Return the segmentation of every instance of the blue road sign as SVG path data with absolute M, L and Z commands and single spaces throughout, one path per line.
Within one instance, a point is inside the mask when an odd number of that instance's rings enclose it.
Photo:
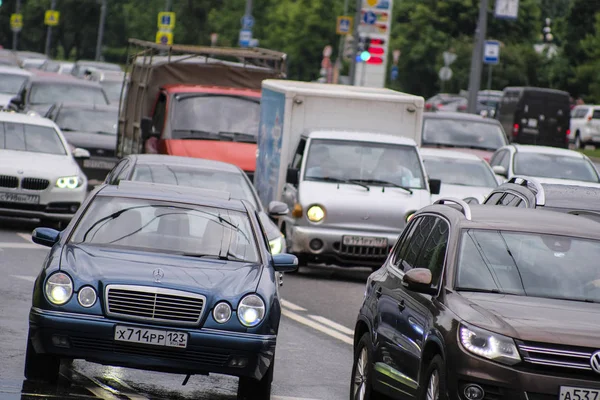
M 497 41 L 486 41 L 484 48 L 484 55 L 483 62 L 486 64 L 499 64 L 500 48 L 500 43 Z
M 366 11 L 363 16 L 363 23 L 364 23 L 368 25 L 374 25 L 377 20 L 377 16 L 374 12 L 370 11 Z
M 351 30 L 352 20 L 350 17 L 338 17 L 338 27 L 337 25 L 336 33 L 341 34 L 349 34 Z
M 398 80 L 397 79 L 399 74 L 398 67 L 396 66 L 392 66 L 391 71 L 390 77 L 392 81 Z
M 240 47 L 249 47 L 252 39 L 252 31 L 248 29 L 242 29 L 241 31 L 240 29 L 239 39 L 239 43 Z
M 241 21 L 242 29 L 246 29 L 244 30 L 251 29 L 254 25 L 255 21 L 253 17 L 250 15 L 244 15 L 241 19 Z

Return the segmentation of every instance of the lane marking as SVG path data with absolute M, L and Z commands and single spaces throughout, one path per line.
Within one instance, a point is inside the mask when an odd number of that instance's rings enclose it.
M 142 395 L 136 392 L 136 390 L 124 381 L 121 379 L 111 374 L 107 379 L 114 381 L 126 389 L 128 390 L 126 391 L 120 390 L 120 393 L 132 400 L 149 400 L 149 398 Z
M 25 233 L 17 233 L 17 237 L 18 236 L 28 242 L 33 243 L 32 239 L 31 238 L 31 234 Z
M 33 243 L 11 242 L 0 242 L 0 248 L 13 249 L 21 249 L 25 248 L 32 249 L 42 249 L 46 250 L 48 249 L 43 246 L 41 246 Z
M 86 380 L 90 382 L 89 384 L 85 384 L 84 387 L 98 397 L 107 400 L 121 400 L 121 395 L 128 397 L 133 400 L 143 399 L 148 400 L 146 397 L 130 397 L 128 394 L 122 393 L 115 389 L 107 385 L 92 377 L 87 376 L 76 370 L 72 370 L 72 372 Z
M 321 316 L 311 315 L 309 315 L 309 317 L 325 325 L 327 325 L 338 331 L 347 335 L 353 336 L 354 335 L 354 331 L 353 330 L 333 321 Z
M 281 299 L 281 305 L 293 311 L 306 311 L 308 310 L 304 308 L 290 302 L 283 299 Z
M 35 281 L 37 277 L 33 276 L 27 276 L 15 275 L 11 275 L 11 277 L 12 277 L 24 280 L 31 282 L 35 282 Z
M 297 314 L 286 309 L 282 309 L 282 314 L 287 317 L 295 321 L 305 325 L 343 342 L 350 345 L 353 345 L 353 338 L 347 336 L 335 330 Z

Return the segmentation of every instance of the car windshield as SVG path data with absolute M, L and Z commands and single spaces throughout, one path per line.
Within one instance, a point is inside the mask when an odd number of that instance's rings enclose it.
M 32 85 L 29 97 L 30 104 L 52 104 L 64 102 L 69 102 L 85 104 L 108 104 L 107 100 L 101 88 L 86 86 L 66 82 L 64 83 L 37 83 Z
M 118 104 L 120 100 L 122 84 L 122 81 L 102 81 L 101 84 L 111 104 Z
M 173 138 L 208 138 L 212 135 L 214 139 L 223 140 L 228 139 L 248 141 L 256 143 L 260 116 L 260 104 L 256 99 L 228 96 L 202 96 L 180 97 L 180 99 L 176 95 L 171 119 Z
M 494 151 L 507 143 L 506 136 L 499 125 L 474 121 L 455 119 L 433 118 L 429 118 L 424 121 L 422 140 L 423 145 L 434 145 L 480 149 Z
M 446 184 L 466 186 L 486 187 L 493 188 L 497 186 L 497 180 L 485 161 L 480 161 L 445 157 L 423 156 L 423 159 L 428 176 L 433 179 L 438 179 L 442 181 L 442 184 Z
M 62 108 L 58 114 L 56 122 L 63 131 L 75 131 L 101 133 L 107 133 L 116 135 L 117 131 L 118 117 L 118 110 L 98 110 L 88 109 Z
M 27 76 L 7 73 L 0 73 L 0 93 L 15 95 L 19 92 L 20 89 L 27 79 Z
M 597 261 L 600 257 L 600 241 L 546 234 L 473 229 L 463 230 L 457 272 L 456 290 L 486 291 L 525 296 L 600 302 L 600 269 Z
M 515 175 L 523 175 L 535 177 L 561 179 L 594 182 L 599 182 L 598 176 L 592 164 L 584 158 L 563 156 L 563 155 L 517 152 L 514 157 L 513 166 Z
M 175 185 L 188 186 L 206 189 L 230 192 L 232 198 L 249 201 L 256 208 L 258 208 L 258 203 L 248 183 L 243 176 L 243 172 L 237 173 L 198 168 L 194 167 L 163 164 L 138 164 L 135 168 L 131 180 L 136 181 Z
M 356 182 L 366 184 L 388 184 L 392 186 L 400 186 L 408 188 L 424 189 L 424 176 L 416 147 L 381 143 L 320 139 L 313 139 L 308 150 L 304 179 L 336 182 L 343 181 L 352 183 Z
M 247 262 L 259 262 L 258 251 L 250 220 L 246 213 L 213 207 L 142 199 L 98 196 L 82 216 L 70 241 L 75 244 L 86 244 L 183 255 L 189 256 L 226 259 Z
M 4 122 L 0 124 L 0 149 L 60 155 L 67 155 L 66 150 L 57 132 L 54 128 L 50 127 L 28 124 Z

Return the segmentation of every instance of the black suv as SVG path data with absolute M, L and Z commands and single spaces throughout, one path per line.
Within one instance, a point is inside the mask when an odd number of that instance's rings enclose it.
M 484 205 L 469 205 L 458 199 L 442 199 L 416 213 L 404 230 L 382 268 L 370 275 L 355 328 L 354 355 L 350 399 L 378 399 L 382 393 L 397 399 L 507 400 L 600 399 L 600 272 L 597 261 L 600 257 L 600 223 L 568 214 L 542 210 Z
M 532 178 L 516 176 L 494 189 L 488 196 L 483 204 L 530 208 L 542 208 L 547 210 L 570 213 L 600 220 L 600 185 L 588 186 L 582 186 L 541 183 Z

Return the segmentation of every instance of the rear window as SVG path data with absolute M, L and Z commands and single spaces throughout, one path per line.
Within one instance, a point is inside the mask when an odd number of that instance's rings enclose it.
M 0 149 L 41 153 L 60 155 L 67 155 L 66 150 L 56 130 L 51 127 L 39 126 L 37 125 L 5 122 L 0 124 Z
M 600 110 L 594 110 L 592 118 L 595 119 L 600 119 Z
M 436 145 L 461 148 L 467 148 L 480 149 L 494 151 L 508 143 L 507 142 L 506 136 L 500 125 L 493 124 L 468 120 L 436 118 L 425 119 L 423 130 L 422 141 L 423 145 Z
M 80 103 L 85 104 L 109 104 L 101 87 L 86 86 L 66 82 L 62 83 L 37 83 L 32 85 L 28 101 L 32 104 L 52 104 L 64 102 Z

